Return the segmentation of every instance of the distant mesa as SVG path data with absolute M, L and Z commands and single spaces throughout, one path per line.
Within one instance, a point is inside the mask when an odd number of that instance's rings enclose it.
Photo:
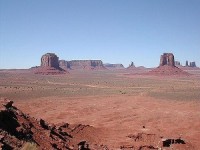
M 178 61 L 175 61 L 175 66 L 182 67 L 180 68 L 186 69 L 184 67 L 188 68 L 188 67 L 192 68 L 196 68 L 197 66 L 196 67 L 196 62 L 195 61 L 191 62 L 190 62 L 187 60 L 186 59 L 185 66 L 181 65 L 182 64 Z
M 142 71 L 146 70 L 148 69 L 143 66 L 138 66 L 137 68 L 134 64 L 134 62 L 131 62 L 127 68 L 126 69 L 130 71 L 138 71 L 138 73 Z
M 185 66 L 187 67 L 188 65 L 189 67 L 188 62 L 187 60 Z
M 129 67 L 126 68 L 128 69 L 135 69 L 136 68 L 133 62 L 132 61 L 130 65 L 129 63 Z
M 56 74 L 62 74 L 66 73 L 66 71 L 59 67 L 59 57 L 57 57 L 57 55 L 53 53 L 48 53 L 44 54 L 41 58 L 41 66 L 39 67 L 34 68 L 34 73 L 37 74 L 53 75 Z
M 194 62 L 190 62 L 190 67 L 196 67 L 196 63 Z
M 187 60 L 185 66 L 188 67 L 196 67 L 196 62 L 189 62 Z
M 152 70 L 147 73 L 149 75 L 188 75 L 190 74 L 186 72 L 175 66 L 175 62 L 174 55 L 171 53 L 163 53 L 163 55 L 161 55 L 160 60 L 160 65 L 156 68 Z
M 115 64 L 105 63 L 107 64 L 103 64 L 107 69 L 111 70 L 120 69 L 124 69 L 124 68 L 123 64 Z
M 102 70 L 107 69 L 104 66 L 102 61 L 100 60 L 74 60 L 68 61 L 64 60 L 60 60 L 59 63 L 59 65 L 62 69 L 67 70 L 65 69 L 80 70 Z
M 175 61 L 175 66 L 181 66 L 181 65 L 180 61 Z
M 182 65 L 179 61 L 175 61 L 175 66 L 176 66 L 181 69 L 185 71 L 191 71 L 200 70 L 199 66 L 198 68 L 195 61 L 189 62 L 187 59 L 184 65 Z

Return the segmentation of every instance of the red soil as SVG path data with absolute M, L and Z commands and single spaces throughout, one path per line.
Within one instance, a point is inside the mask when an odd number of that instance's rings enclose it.
M 168 100 L 158 100 L 146 97 L 120 96 L 115 96 L 111 97 L 94 97 L 72 98 L 65 99 L 59 98 L 42 99 L 25 102 L 18 102 L 18 105 L 26 112 L 28 112 L 36 118 L 41 117 L 48 121 L 59 125 L 60 123 L 66 121 L 72 124 L 89 124 L 93 126 L 75 125 L 80 134 L 71 140 L 76 144 L 84 140 L 88 142 L 90 146 L 90 148 L 95 150 L 101 148 L 114 149 L 129 149 L 133 148 L 137 150 L 141 149 L 156 149 L 160 148 L 171 149 L 171 148 L 185 150 L 191 149 L 192 150 L 198 149 L 199 145 L 199 139 L 200 133 L 198 132 L 200 124 L 199 119 L 199 103 Z M 167 142 L 170 141 L 169 147 L 164 147 L 164 142 Z M 68 128 L 62 130 L 71 133 Z M 101 146 L 100 148 L 96 148 L 93 146 Z M 69 129 L 73 128 L 70 124 Z
M 51 75 L 62 74 L 69 73 L 67 71 L 60 68 L 59 69 L 52 67 L 39 67 L 37 68 L 32 69 L 35 74 Z

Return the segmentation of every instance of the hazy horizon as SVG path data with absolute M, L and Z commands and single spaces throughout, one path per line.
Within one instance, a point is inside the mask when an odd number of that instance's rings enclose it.
M 133 61 L 135 66 L 158 67 L 160 56 L 165 52 L 174 53 L 175 60 L 180 61 L 183 66 L 186 60 L 190 62 L 195 61 L 197 66 L 200 66 L 200 0 L 194 0 L 189 1 L 185 0 L 141 0 L 128 0 L 124 1 L 120 0 L 103 0 L 99 1 L 95 0 L 74 0 L 76 1 L 62 0 L 56 1 L 48 0 L 38 1 L 40 0 L 29 1 L 23 0 L 19 1 L 13 0 L 0 0 L 0 69 L 24 69 L 40 65 L 40 59 L 42 55 L 49 52 L 54 53 L 62 60 L 101 60 L 105 63 L 122 64 L 126 67 Z

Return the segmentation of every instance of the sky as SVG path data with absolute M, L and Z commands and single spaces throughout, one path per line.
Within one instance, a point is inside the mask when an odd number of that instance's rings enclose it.
M 28 68 L 40 65 L 40 59 L 42 55 L 48 52 L 54 53 L 61 59 L 67 60 L 86 59 L 96 59 L 101 60 L 105 63 L 121 63 L 126 67 L 133 61 L 136 66 L 157 67 L 159 64 L 160 55 L 165 52 L 172 52 L 177 60 L 184 65 L 186 60 L 196 62 L 197 66 L 200 66 L 200 0 L 0 0 L 0 69 Z

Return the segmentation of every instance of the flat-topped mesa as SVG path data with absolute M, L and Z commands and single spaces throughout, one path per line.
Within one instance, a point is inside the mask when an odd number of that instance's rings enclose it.
M 160 66 L 162 66 L 166 65 L 174 67 L 175 66 L 174 55 L 171 53 L 163 53 L 163 55 L 161 55 L 160 60 Z
M 41 57 L 41 67 L 53 67 L 58 69 L 59 68 L 59 64 L 58 59 L 59 61 L 59 57 L 56 57 L 58 56 L 53 53 L 47 53 L 45 54 Z
M 102 61 L 100 60 L 74 60 L 68 61 L 62 60 L 58 62 L 60 63 L 59 64 L 61 68 L 76 69 L 105 69 L 105 68 Z
M 115 69 L 124 69 L 124 68 L 123 64 L 113 64 L 105 63 L 107 64 L 103 64 L 105 68 L 106 67 L 108 69 L 112 69 L 110 70 Z
M 59 60 L 59 67 L 65 70 L 66 70 L 70 69 L 70 65 L 69 65 L 68 61 L 63 60 Z

